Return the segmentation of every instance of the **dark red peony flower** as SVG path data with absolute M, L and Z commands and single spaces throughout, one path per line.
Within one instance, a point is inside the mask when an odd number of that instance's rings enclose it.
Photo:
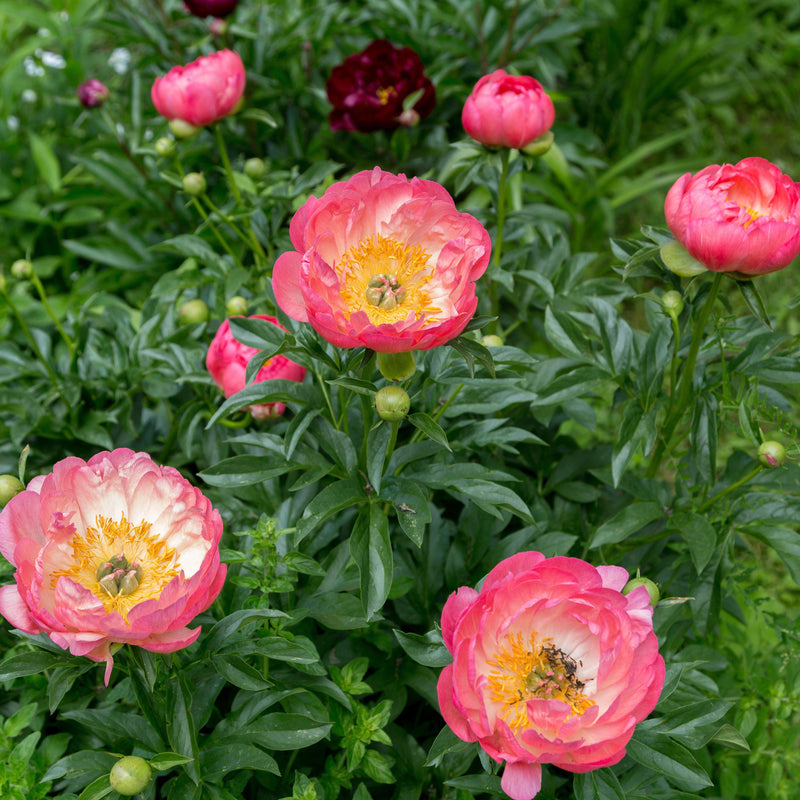
M 225 17 L 231 14 L 236 8 L 238 4 L 238 0 L 184 0 L 185 6 L 193 16 L 204 17 L 211 16 L 219 18 Z
M 423 66 L 417 53 L 407 47 L 397 48 L 386 40 L 380 39 L 374 41 L 361 52 L 347 57 L 343 63 L 333 69 L 326 85 L 328 98 L 334 108 L 329 117 L 332 130 L 354 130 L 364 132 L 380 130 L 393 130 L 403 125 L 410 126 L 430 114 L 435 105 L 435 88 L 425 75 Z M 420 89 L 422 94 L 411 109 L 404 111 L 404 100 Z

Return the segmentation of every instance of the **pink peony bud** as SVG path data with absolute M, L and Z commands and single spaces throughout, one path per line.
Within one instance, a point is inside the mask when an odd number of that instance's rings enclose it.
M 173 67 L 166 75 L 156 78 L 151 90 L 152 101 L 157 111 L 168 120 L 183 123 L 179 130 L 188 125 L 186 130 L 206 126 L 234 112 L 243 94 L 246 78 L 242 60 L 235 52 L 226 49 L 203 56 L 184 66 Z M 173 132 L 180 136 L 192 135 L 178 132 L 172 126 Z
M 246 369 L 250 359 L 260 351 L 239 342 L 231 332 L 227 318 L 221 325 L 210 345 L 206 359 L 206 366 L 214 381 L 228 398 L 245 387 Z M 282 355 L 277 355 L 267 361 L 257 373 L 254 382 L 258 382 L 280 379 L 302 382 L 306 372 L 304 368 Z M 249 409 L 254 418 L 261 420 L 276 418 L 284 413 L 286 407 L 281 403 L 251 405 Z M 265 320 L 285 330 L 274 317 L 263 315 L 255 315 L 249 318 Z
M 753 157 L 744 159 L 735 165 L 709 165 L 694 175 L 686 173 L 669 190 L 665 203 L 665 215 L 668 226 L 676 239 L 694 260 L 712 271 L 733 273 L 741 277 L 750 277 L 779 270 L 788 265 L 800 252 L 800 184 L 795 183 L 776 166 L 765 159 Z
M 94 108 L 103 104 L 109 96 L 109 89 L 98 79 L 92 78 L 80 84 L 76 91 L 77 96 L 81 104 L 86 108 Z
M 771 468 L 776 468 L 780 467 L 784 464 L 786 456 L 785 448 L 781 443 L 773 440 L 769 440 L 762 443 L 758 449 L 758 457 L 761 464 L 766 467 Z
M 500 146 L 510 148 L 524 148 L 547 133 L 553 124 L 555 116 L 553 103 L 538 81 L 528 76 L 513 76 L 500 69 L 478 80 L 466 101 L 462 113 L 462 123 L 466 134 L 485 146 Z

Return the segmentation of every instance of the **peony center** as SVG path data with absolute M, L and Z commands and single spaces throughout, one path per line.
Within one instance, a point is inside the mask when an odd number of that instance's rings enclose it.
M 521 633 L 512 634 L 506 637 L 506 644 L 486 663 L 494 668 L 487 677 L 491 700 L 501 703 L 499 715 L 504 719 L 515 734 L 520 730 L 528 727 L 527 702 L 535 698 L 561 701 L 569 706 L 568 716 L 581 715 L 596 703 L 583 693 L 585 683 L 578 678 L 579 665 L 572 657 L 554 645 L 551 638 L 537 639 L 537 632 L 532 632 L 527 643 Z
M 381 105 L 387 105 L 389 101 L 396 93 L 395 89 L 392 87 L 382 87 L 378 88 L 376 94 Z
M 52 572 L 51 582 L 54 587 L 60 577 L 66 577 L 80 584 L 101 600 L 107 612 L 118 612 L 127 623 L 127 614 L 134 606 L 146 600 L 158 598 L 164 588 L 181 570 L 176 550 L 168 545 L 164 540 L 150 533 L 151 523 L 143 520 L 137 526 L 128 521 L 123 514 L 119 522 L 98 515 L 94 526 L 88 526 L 84 535 L 75 534 L 70 541 L 72 552 L 68 566 Z
M 340 283 L 340 293 L 348 316 L 363 310 L 372 325 L 389 324 L 405 320 L 411 315 L 416 319 L 424 318 L 425 324 L 433 323 L 442 310 L 431 301 L 429 282 L 433 274 L 429 253 L 419 245 L 409 245 L 393 238 L 375 234 L 352 247 L 344 254 L 335 267 Z

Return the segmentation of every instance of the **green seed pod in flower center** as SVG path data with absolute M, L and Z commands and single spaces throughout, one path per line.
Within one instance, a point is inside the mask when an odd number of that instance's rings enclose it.
M 144 790 L 151 780 L 152 774 L 151 767 L 145 759 L 137 756 L 125 756 L 115 763 L 110 772 L 109 778 L 112 789 L 124 796 L 132 796 Z

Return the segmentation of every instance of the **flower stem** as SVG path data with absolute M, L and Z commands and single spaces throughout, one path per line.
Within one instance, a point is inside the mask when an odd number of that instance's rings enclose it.
M 226 173 L 231 190 L 238 206 L 242 204 L 242 199 L 240 191 L 236 183 L 222 132 L 221 125 L 218 123 L 214 125 L 215 136 L 218 148 Z
M 765 468 L 759 463 L 752 471 L 742 478 L 706 500 L 698 511 L 701 513 L 707 510 L 721 498 L 743 485 L 747 483 L 759 474 Z
M 507 180 L 510 152 L 509 148 L 503 148 L 501 155 L 501 171 L 498 183 L 497 212 L 497 229 L 493 256 L 494 272 L 499 268 L 503 242 L 503 234 L 506 206 Z M 488 280 L 488 289 L 490 300 L 491 316 L 497 316 L 499 306 L 496 289 L 496 281 L 492 281 L 490 276 Z M 492 328 L 496 327 L 496 323 L 492 323 Z
M 38 276 L 33 270 L 30 279 L 37 291 L 48 314 L 54 323 L 58 331 L 68 348 L 71 358 L 75 353 L 76 343 L 68 336 L 54 312 L 49 302 L 43 284 Z
M 692 333 L 692 338 L 688 355 L 682 370 L 677 399 L 672 403 L 664 426 L 664 430 L 649 466 L 646 475 L 651 478 L 655 476 L 662 462 L 665 450 L 669 445 L 676 426 L 682 418 L 690 401 L 694 378 L 695 366 L 700 347 L 704 337 L 705 329 L 722 282 L 723 273 L 716 273 L 709 293 L 701 309 Z

